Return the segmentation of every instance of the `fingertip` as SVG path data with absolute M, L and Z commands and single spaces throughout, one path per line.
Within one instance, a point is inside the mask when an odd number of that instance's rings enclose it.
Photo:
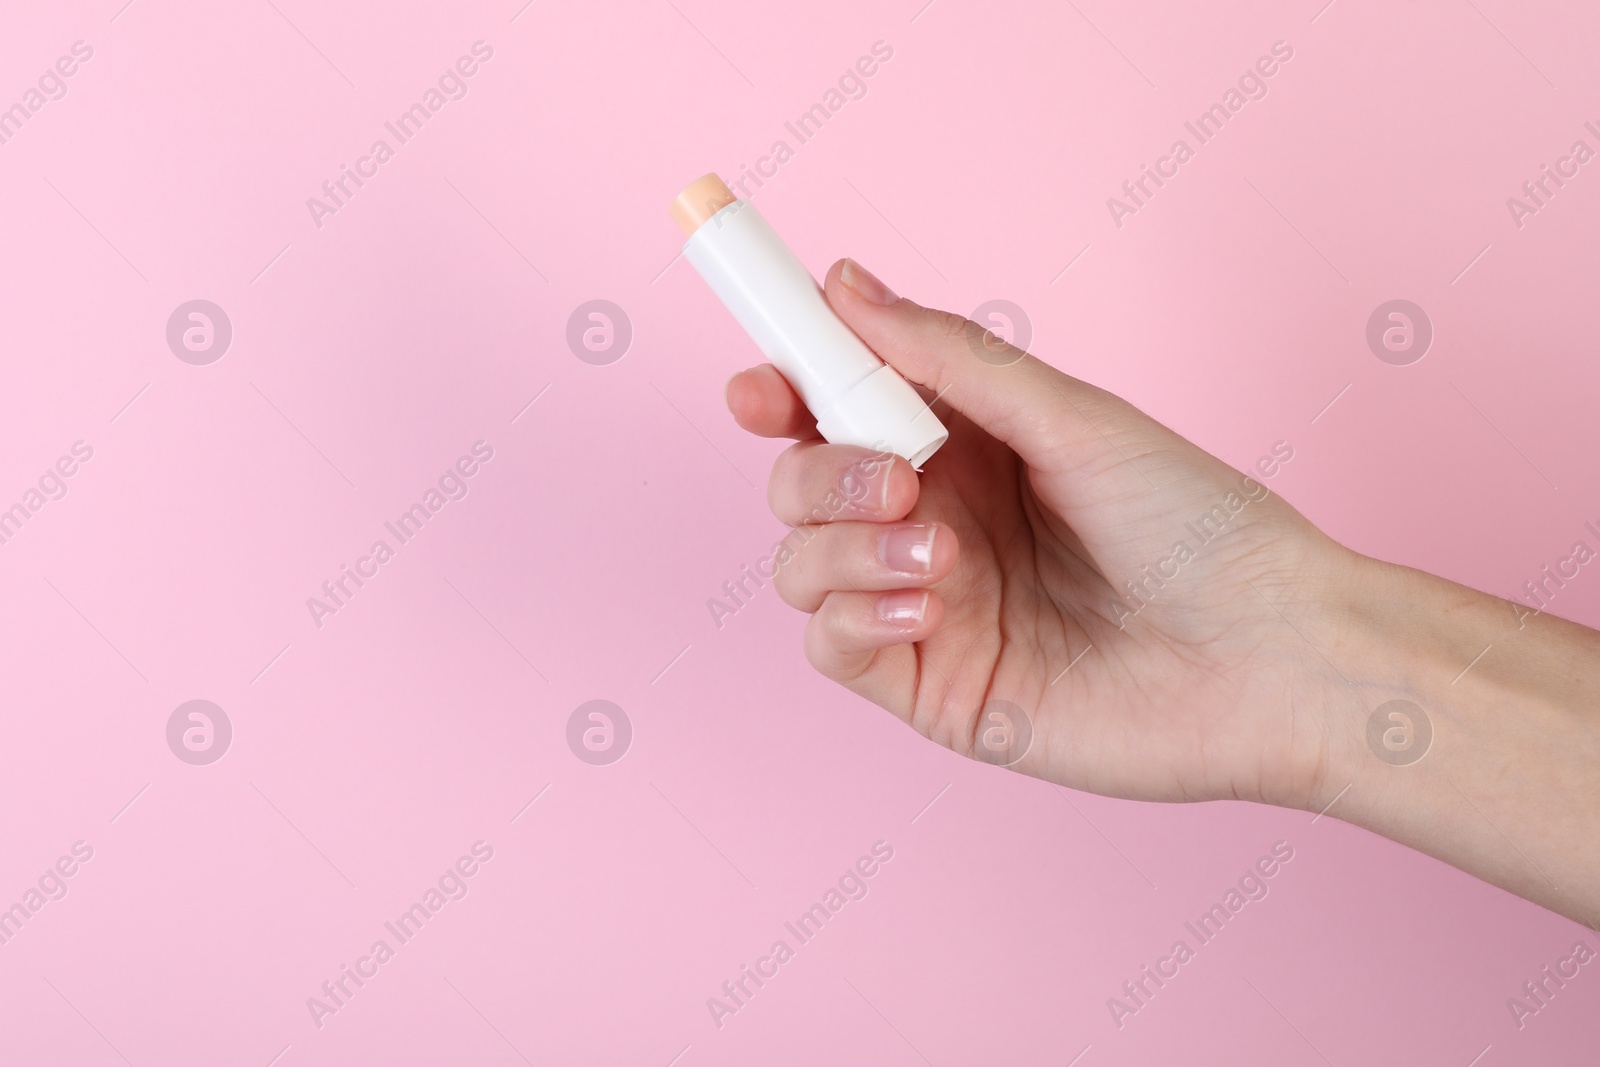
M 934 634 L 943 623 L 945 614 L 945 606 L 942 598 L 937 591 L 930 590 L 924 616 L 919 629 L 919 635 L 915 640 L 922 640 Z
M 922 589 L 892 591 L 873 596 L 851 591 L 832 591 L 806 625 L 804 648 L 809 663 L 827 678 L 852 686 L 890 649 L 910 645 L 935 635 L 944 618 L 944 603 L 935 591 Z M 869 692 L 866 696 L 887 707 L 891 702 Z
M 749 370 L 743 370 L 730 377 L 725 386 L 725 402 L 730 412 L 741 427 L 749 429 L 748 422 L 755 411 L 759 399 L 748 380 Z
M 960 557 L 960 543 L 954 528 L 947 522 L 933 523 L 934 532 L 929 570 L 937 581 L 949 576 L 955 569 Z
M 741 371 L 730 378 L 725 389 L 725 396 L 728 408 L 741 428 L 761 436 L 781 436 L 781 431 L 788 421 L 785 400 L 782 390 L 787 388 L 785 383 L 773 383 L 770 365 L 762 365 Z
M 824 290 L 832 290 L 842 286 L 842 275 L 848 259 L 842 258 L 832 264 L 824 276 Z
M 882 311 L 881 306 L 876 306 L 847 280 L 853 272 L 846 270 L 853 262 L 846 257 L 835 262 L 825 274 L 822 287 L 825 297 L 835 312 L 855 329 L 855 323 L 864 315 L 869 316 L 875 311 Z
M 740 372 L 730 379 L 725 389 L 726 402 L 738 425 L 756 435 L 771 438 L 789 438 L 804 440 L 816 437 L 815 420 L 786 379 L 770 364 L 761 364 Z
M 921 481 L 916 471 L 907 460 L 898 455 L 893 455 L 887 476 L 883 508 L 883 521 L 896 521 L 908 515 L 915 506 L 920 495 Z
M 880 595 L 875 608 L 887 626 L 887 645 L 911 643 L 925 639 L 936 631 L 943 619 L 944 609 L 942 598 L 933 589 L 922 588 L 900 590 Z M 916 610 L 915 616 L 908 618 L 893 618 L 891 613 L 902 609 Z

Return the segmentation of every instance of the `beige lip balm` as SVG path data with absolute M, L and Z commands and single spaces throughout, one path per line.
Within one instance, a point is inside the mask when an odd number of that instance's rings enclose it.
M 687 237 L 692 237 L 696 230 L 723 208 L 735 202 L 736 198 L 720 177 L 713 173 L 695 180 L 676 197 L 670 206 L 670 215 Z
M 894 452 L 919 469 L 948 438 L 948 431 L 906 380 L 877 357 L 833 311 L 817 282 L 752 204 L 735 196 L 716 174 L 706 174 L 685 188 L 671 204 L 670 213 L 687 237 L 683 253 L 768 358 L 787 379 L 816 418 L 819 431 L 828 442 Z

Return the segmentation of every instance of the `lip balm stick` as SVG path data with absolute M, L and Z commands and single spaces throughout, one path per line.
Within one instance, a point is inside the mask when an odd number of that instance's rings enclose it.
M 816 419 L 819 432 L 829 443 L 854 445 L 897 453 L 919 469 L 948 438 L 948 431 L 908 382 L 876 356 L 834 312 L 811 274 L 749 201 L 737 199 L 716 174 L 707 174 L 688 186 L 671 205 L 671 214 L 687 236 L 683 253 L 768 358 L 794 388 Z

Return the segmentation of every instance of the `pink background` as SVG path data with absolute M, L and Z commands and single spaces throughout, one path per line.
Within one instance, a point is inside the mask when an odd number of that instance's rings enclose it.
M 0 508 L 16 502 L 79 439 L 95 454 L 0 552 L 5 714 L 0 760 L 0 907 L 18 899 L 79 839 L 95 853 L 0 951 L 0 1062 L 35 1064 L 668 1063 L 1495 1064 L 1590 1062 L 1600 1029 L 1600 974 L 1588 969 L 1519 1032 L 1505 1000 L 1591 932 L 1331 818 L 1223 803 L 1169 808 L 1084 796 L 956 758 L 811 673 L 799 648 L 803 620 L 766 588 L 718 630 L 706 603 L 781 535 L 763 494 L 776 443 L 747 438 L 722 408 L 723 382 L 760 357 L 683 261 L 665 204 L 707 168 L 734 178 L 881 39 L 894 55 L 756 197 L 814 270 L 851 254 L 916 300 L 965 312 L 998 297 L 1025 308 L 1040 356 L 1121 393 L 1237 466 L 1289 441 L 1296 455 L 1272 486 L 1347 544 L 1510 596 L 1598 522 L 1593 322 L 1600 160 L 1518 229 L 1505 202 L 1600 120 L 1599 16 L 1585 4 L 1502 0 L 1051 4 L 833 0 L 784 8 L 703 0 L 607 3 L 98 0 L 9 7 L 0 28 L 0 107 L 18 100 L 79 39 L 95 54 L 0 150 L 6 252 L 0 258 Z M 1270 888 L 1119 1031 L 1105 1004 L 1280 839 L 1296 851 Z M 854 901 L 719 1030 L 705 1003 L 879 839 L 895 853 Z M 1279 39 L 1295 49 L 1268 87 L 1119 230 L 1105 203 Z M 318 630 L 305 604 L 480 439 L 495 450 L 469 487 Z M 454 100 L 319 229 L 305 205 L 479 39 L 495 50 Z M 305 1005 L 479 839 L 494 859 L 320 1029 Z M 1437 334 L 1421 362 L 1392 367 L 1366 348 L 1368 314 L 1394 297 L 1421 304 Z M 632 720 L 632 749 L 609 767 L 581 763 L 564 741 L 568 715 L 589 699 L 613 700 Z M 199 297 L 223 307 L 235 334 L 223 359 L 200 367 L 176 359 L 163 333 L 174 308 Z M 235 730 L 224 759 L 192 767 L 167 748 L 167 717 L 192 698 L 217 702 Z M 634 336 L 622 359 L 592 366 L 567 349 L 568 315 L 597 297 L 624 308 Z M 1600 572 L 1563 589 L 1556 613 L 1600 623 Z

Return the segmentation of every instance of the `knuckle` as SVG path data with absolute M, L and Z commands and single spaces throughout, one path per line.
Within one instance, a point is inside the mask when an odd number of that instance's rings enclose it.
M 863 655 L 858 645 L 859 639 L 853 624 L 849 598 L 855 594 L 835 591 L 828 594 L 821 607 L 808 622 L 805 635 L 805 650 L 808 661 L 818 673 L 841 685 L 853 686 L 872 663 L 871 654 Z
M 766 497 L 769 510 L 773 515 L 781 520 L 783 519 L 784 510 L 781 506 L 780 484 L 781 480 L 781 457 L 774 464 L 769 476 L 766 491 Z
M 826 677 L 833 677 L 828 667 L 834 657 L 827 647 L 832 641 L 823 612 L 819 611 L 811 617 L 805 628 L 803 647 L 807 661 L 814 670 Z
M 837 594 L 830 594 L 807 624 L 804 643 L 807 660 L 817 672 L 830 679 L 839 680 L 838 667 L 843 636 Z
M 969 331 L 980 328 L 964 316 L 957 313 L 939 309 L 930 309 L 929 318 L 931 328 L 937 333 L 948 340 L 963 339 Z
M 821 599 L 815 588 L 817 584 L 816 573 L 818 558 L 817 546 L 810 544 L 825 529 L 813 526 L 804 525 L 794 528 L 782 541 L 787 549 L 786 559 L 778 568 L 772 580 L 780 598 L 789 606 L 801 611 L 814 612 L 818 609 Z
M 796 503 L 801 497 L 798 487 L 801 479 L 802 457 L 799 443 L 786 449 L 774 460 L 767 484 L 767 500 L 770 511 L 781 521 L 792 524 L 790 516 L 800 506 Z
M 792 560 L 782 568 L 774 578 L 774 587 L 782 601 L 795 610 L 809 611 L 814 609 L 807 604 L 797 561 Z

